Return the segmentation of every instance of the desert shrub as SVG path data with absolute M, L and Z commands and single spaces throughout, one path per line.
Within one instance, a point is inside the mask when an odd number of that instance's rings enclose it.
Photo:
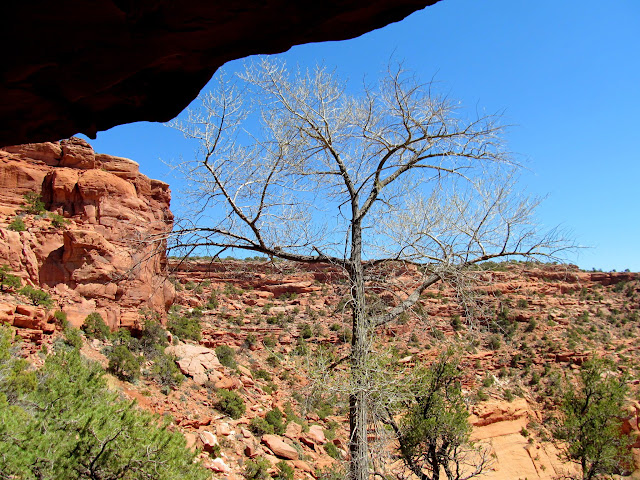
M 88 338 L 107 339 L 110 337 L 110 330 L 101 315 L 97 312 L 93 312 L 87 316 L 81 329 L 85 332 L 85 334 Z
M 283 415 L 279 408 L 275 406 L 275 408 L 266 413 L 265 420 L 266 422 L 273 427 L 274 433 L 280 435 L 284 433 L 285 427 L 283 420 Z
M 308 323 L 304 323 L 300 325 L 300 333 L 301 337 L 307 339 L 312 337 L 313 336 L 313 332 L 311 327 Z
M 278 357 L 278 356 L 272 354 L 267 357 L 266 362 L 272 367 L 276 367 L 280 365 L 280 360 Z
M 294 480 L 294 468 L 289 465 L 286 461 L 281 461 L 276 464 L 277 472 L 272 479 L 277 480 Z
M 6 288 L 13 289 L 21 287 L 21 282 L 20 278 L 10 273 L 9 265 L 0 265 L 0 291 L 4 292 Z
M 235 392 L 223 389 L 217 391 L 218 403 L 217 401 L 216 407 L 222 412 L 234 419 L 239 419 L 245 412 L 246 408 L 243 398 Z
M 151 369 L 151 376 L 160 384 L 165 387 L 171 388 L 175 388 L 181 384 L 184 379 L 183 375 L 180 371 L 175 362 L 176 361 L 175 357 L 163 353 L 157 356 Z
M 306 341 L 303 337 L 298 337 L 295 348 L 293 349 L 293 353 L 300 356 L 305 356 L 309 353 L 308 347 Z
M 58 310 L 54 312 L 54 319 L 56 324 L 64 328 L 66 328 L 67 324 L 68 324 L 66 312 L 59 310 Z
M 330 465 L 320 468 L 316 469 L 315 474 L 315 478 L 318 480 L 342 480 L 346 477 L 346 473 L 341 465 L 337 464 Z
M 235 352 L 232 348 L 227 345 L 220 345 L 215 348 L 215 352 L 221 364 L 230 368 L 236 368 L 237 364 L 235 357 Z
M 133 381 L 139 377 L 142 357 L 133 354 L 126 345 L 116 345 L 106 354 L 109 361 L 108 366 L 108 370 L 119 378 L 128 381 Z
M 267 371 L 263 369 L 258 369 L 253 372 L 253 377 L 256 378 L 262 379 L 267 381 L 271 381 L 273 379 L 272 378 L 271 374 Z
M 26 230 L 26 226 L 22 218 L 18 216 L 16 216 L 9 224 L 8 226 L 9 230 L 15 231 L 17 232 L 21 232 Z
M 85 359 L 75 350 L 61 351 L 48 355 L 42 368 L 36 371 L 28 368 L 28 364 L 11 353 L 10 344 L 0 328 L 0 453 L 0 477 L 16 479 L 66 479 L 93 478 L 175 480 L 186 478 L 197 480 L 210 479 L 210 473 L 193 461 L 196 454 L 186 449 L 184 436 L 177 432 L 171 432 L 160 418 L 136 407 L 132 402 L 119 400 L 119 394 L 108 389 L 100 366 Z M 7 370 L 12 371 L 12 381 L 7 383 Z
M 79 330 L 73 327 L 65 326 L 63 333 L 63 345 L 70 347 L 77 350 L 81 348 L 83 344 L 82 337 Z
M 146 316 L 137 344 L 137 349 L 146 356 L 152 359 L 156 356 L 159 351 L 163 351 L 168 344 L 167 336 L 166 332 L 156 319 L 156 315 L 146 311 L 142 313 Z
M 351 329 L 347 327 L 345 327 L 339 332 L 338 336 L 339 340 L 343 342 L 344 343 L 351 343 L 353 334 L 352 333 Z
M 274 434 L 274 427 L 271 425 L 264 419 L 260 417 L 256 417 L 250 420 L 249 428 L 256 436 L 260 436 L 266 434 Z
M 245 344 L 250 347 L 256 344 L 257 342 L 257 338 L 255 334 L 251 333 L 249 333 L 245 339 Z
M 62 228 L 69 224 L 69 220 L 65 219 L 62 215 L 53 213 L 55 214 L 50 214 L 51 223 L 53 227 L 58 228 Z
M 271 467 L 271 463 L 267 459 L 263 457 L 258 457 L 254 460 L 248 460 L 245 465 L 244 475 L 247 480 L 268 480 L 270 477 L 268 472 Z
M 187 290 L 193 290 L 196 286 L 196 284 L 192 281 L 187 281 L 189 282 L 185 283 L 184 288 Z
M 490 322 L 489 326 L 489 330 L 494 333 L 499 333 L 503 335 L 507 338 L 511 338 L 514 334 L 517 329 L 517 324 L 514 318 L 509 314 L 509 310 L 506 306 L 502 306 L 496 314 L 495 319 Z
M 519 299 L 517 302 L 517 307 L 520 308 L 528 308 L 529 305 L 527 300 L 525 299 Z
M 324 448 L 327 454 L 333 458 L 339 460 L 341 457 L 340 453 L 336 445 L 331 442 L 327 442 L 324 446 Z
M 627 378 L 619 378 L 609 373 L 617 367 L 610 361 L 595 358 L 584 362 L 580 369 L 578 389 L 572 384 L 566 384 L 561 406 L 563 417 L 554 432 L 555 436 L 566 443 L 565 450 L 565 457 L 581 466 L 583 479 L 608 478 L 610 474 L 623 473 L 632 463 L 630 446 L 634 440 L 622 427 L 620 412 L 624 411 L 628 389 Z
M 20 289 L 18 293 L 25 296 L 30 300 L 33 305 L 38 306 L 42 306 L 46 308 L 49 308 L 53 306 L 53 301 L 48 293 L 42 290 L 34 288 L 29 285 L 26 285 Z
M 329 328 L 330 330 L 334 332 L 338 332 L 341 328 L 341 324 L 339 323 L 332 323 Z
M 463 326 L 460 315 L 453 315 L 450 323 L 454 331 L 458 331 L 462 330 Z
M 533 317 L 528 323 L 526 329 L 525 327 L 525 332 L 533 332 L 537 326 L 537 322 Z
M 35 192 L 27 192 L 24 196 L 23 210 L 27 213 L 36 215 L 44 213 L 46 211 L 44 203 L 41 198 L 41 195 Z
M 267 347 L 267 348 L 271 348 L 275 347 L 276 343 L 276 341 L 275 337 L 272 336 L 274 335 L 270 335 L 263 338 L 263 345 Z
M 487 346 L 493 350 L 498 350 L 501 346 L 502 342 L 500 336 L 498 335 L 492 335 L 488 337 L 487 342 Z
M 167 329 L 173 334 L 182 339 L 188 339 L 198 341 L 201 339 L 201 327 L 199 319 L 193 316 L 181 316 L 173 314 L 168 317 Z

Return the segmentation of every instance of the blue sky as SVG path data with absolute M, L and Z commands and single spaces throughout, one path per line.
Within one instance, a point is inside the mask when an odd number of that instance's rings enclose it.
M 505 122 L 513 126 L 507 134 L 508 146 L 527 167 L 521 185 L 535 195 L 549 195 L 539 212 L 539 220 L 548 228 L 559 224 L 570 230 L 579 245 L 591 247 L 567 258 L 585 269 L 595 268 L 640 271 L 638 189 L 640 178 L 640 121 L 640 1 L 636 0 L 537 0 L 531 3 L 520 0 L 444 0 L 399 22 L 353 40 L 297 46 L 281 56 L 288 62 L 309 67 L 320 61 L 335 68 L 340 75 L 352 79 L 375 78 L 392 57 L 401 59 L 425 81 L 435 77 L 442 89 L 472 111 L 504 112 Z M 175 184 L 162 161 L 191 156 L 192 148 L 176 132 L 160 124 L 142 122 L 116 127 L 90 141 L 96 151 L 134 159 L 145 175 Z M 227 66 L 232 70 L 242 65 L 242 59 Z

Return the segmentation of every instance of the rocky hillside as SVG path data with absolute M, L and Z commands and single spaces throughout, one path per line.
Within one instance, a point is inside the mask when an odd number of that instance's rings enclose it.
M 4 147 L 0 152 L 0 263 L 5 265 L 26 284 L 48 292 L 73 325 L 80 326 L 88 314 L 95 311 L 101 313 L 111 327 L 134 326 L 140 309 L 145 308 L 164 313 L 173 300 L 173 287 L 165 282 L 165 258 L 162 244 L 148 243 L 149 238 L 170 230 L 173 219 L 169 210 L 170 196 L 168 185 L 140 174 L 137 164 L 131 160 L 95 153 L 89 144 L 77 137 L 59 142 Z M 10 298 L 0 299 L 1 321 L 34 330 L 33 335 L 52 330 L 46 325 L 52 318 L 41 308 L 16 307 Z
M 301 265 L 248 261 L 172 263 L 173 280 L 178 290 L 173 314 L 202 313 L 202 338 L 198 352 L 179 352 L 181 370 L 195 382 L 187 398 L 172 394 L 154 407 L 170 410 L 199 443 L 204 432 L 217 432 L 224 440 L 225 464 L 239 476 L 242 462 L 259 454 L 292 459 L 301 476 L 309 467 L 330 465 L 346 454 L 346 400 L 334 392 L 311 366 L 322 355 L 338 360 L 348 351 L 348 315 L 342 308 L 346 287 L 338 271 Z M 633 273 L 583 272 L 574 267 L 499 263 L 478 274 L 482 281 L 474 290 L 494 317 L 489 321 L 479 319 L 469 324 L 453 289 L 446 286 L 424 292 L 419 309 L 380 331 L 379 351 L 390 353 L 400 367 L 431 363 L 448 344 L 461 348 L 465 392 L 470 403 L 474 439 L 489 446 L 494 460 L 484 479 L 551 479 L 570 469 L 551 440 L 549 422 L 556 410 L 564 379 L 571 377 L 585 359 L 593 354 L 613 358 L 632 378 L 632 398 L 637 398 L 640 367 L 638 360 L 638 300 L 640 296 L 640 275 Z M 312 440 L 293 423 L 279 439 L 295 449 L 287 455 L 247 428 L 254 417 L 262 417 L 275 406 L 289 413 L 288 418 L 300 418 L 303 429 L 317 424 L 330 437 L 334 447 L 327 448 L 328 439 Z M 224 388 L 239 392 L 248 408 L 240 420 L 223 419 L 215 408 L 215 388 Z M 222 345 L 232 345 L 238 368 L 211 366 L 197 356 L 211 353 Z M 637 430 L 638 419 L 632 403 L 629 412 L 621 412 L 629 429 Z

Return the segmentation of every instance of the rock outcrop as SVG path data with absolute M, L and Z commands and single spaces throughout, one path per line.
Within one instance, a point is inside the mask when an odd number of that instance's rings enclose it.
M 57 140 L 80 132 L 92 136 L 98 131 L 120 124 L 143 120 L 166 121 L 174 117 L 192 101 L 219 67 L 230 60 L 250 55 L 282 52 L 297 44 L 351 38 L 396 21 L 439 0 L 333 0 L 318 2 L 270 0 L 233 2 L 214 0 L 127 2 L 112 0 L 64 0 L 57 2 L 39 2 L 36 7 L 27 2 L 8 2 L 2 12 L 7 24 L 0 32 L 0 42 L 4 45 L 2 70 L 0 74 L 0 145 L 50 140 Z
M 136 325 L 141 307 L 163 314 L 174 299 L 173 287 L 165 281 L 164 243 L 154 243 L 149 240 L 170 230 L 173 219 L 169 211 L 170 195 L 168 185 L 140 174 L 137 164 L 131 160 L 95 153 L 89 144 L 77 137 L 59 142 L 10 146 L 0 150 L 0 264 L 5 264 L 26 283 L 47 289 L 61 300 L 59 307 L 67 313 L 69 321 L 77 327 L 91 311 L 98 311 L 111 327 Z M 25 194 L 39 195 L 46 210 L 38 214 L 24 214 Z M 16 231 L 7 227 L 18 217 L 24 221 L 25 231 Z

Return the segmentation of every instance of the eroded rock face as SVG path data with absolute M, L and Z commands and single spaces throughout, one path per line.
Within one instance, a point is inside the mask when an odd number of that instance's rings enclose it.
M 217 69 L 227 61 L 251 55 L 282 52 L 297 44 L 351 38 L 402 19 L 414 11 L 433 4 L 439 0 L 329 0 L 321 2 L 302 2 L 295 0 L 246 0 L 239 2 L 212 0 L 133 2 L 110 0 L 64 0 L 57 2 L 39 2 L 36 9 L 29 2 L 9 2 L 4 8 L 5 28 L 0 30 L 0 42 L 8 47 L 3 50 L 3 67 L 0 73 L 0 145 L 55 140 L 79 133 L 94 136 L 96 131 L 139 120 L 166 121 L 174 117 L 192 101 Z M 75 163 L 84 169 L 89 164 Z
M 111 326 L 133 326 L 138 319 L 138 310 L 144 307 L 163 314 L 174 299 L 173 287 L 165 281 L 165 266 L 164 245 L 146 243 L 150 236 L 170 231 L 173 219 L 169 210 L 170 196 L 168 185 L 140 174 L 136 163 L 127 159 L 96 154 L 88 143 L 77 137 L 60 142 L 11 146 L 0 150 L 0 264 L 5 264 L 26 283 L 46 288 L 63 300 L 59 307 L 66 311 L 72 324 L 79 325 L 90 312 L 98 311 Z M 25 215 L 23 211 L 24 195 L 30 191 L 40 195 L 47 211 L 42 215 Z M 7 225 L 18 216 L 22 216 L 27 230 L 20 232 L 10 230 Z M 54 214 L 64 218 L 65 226 L 56 226 L 52 219 Z

